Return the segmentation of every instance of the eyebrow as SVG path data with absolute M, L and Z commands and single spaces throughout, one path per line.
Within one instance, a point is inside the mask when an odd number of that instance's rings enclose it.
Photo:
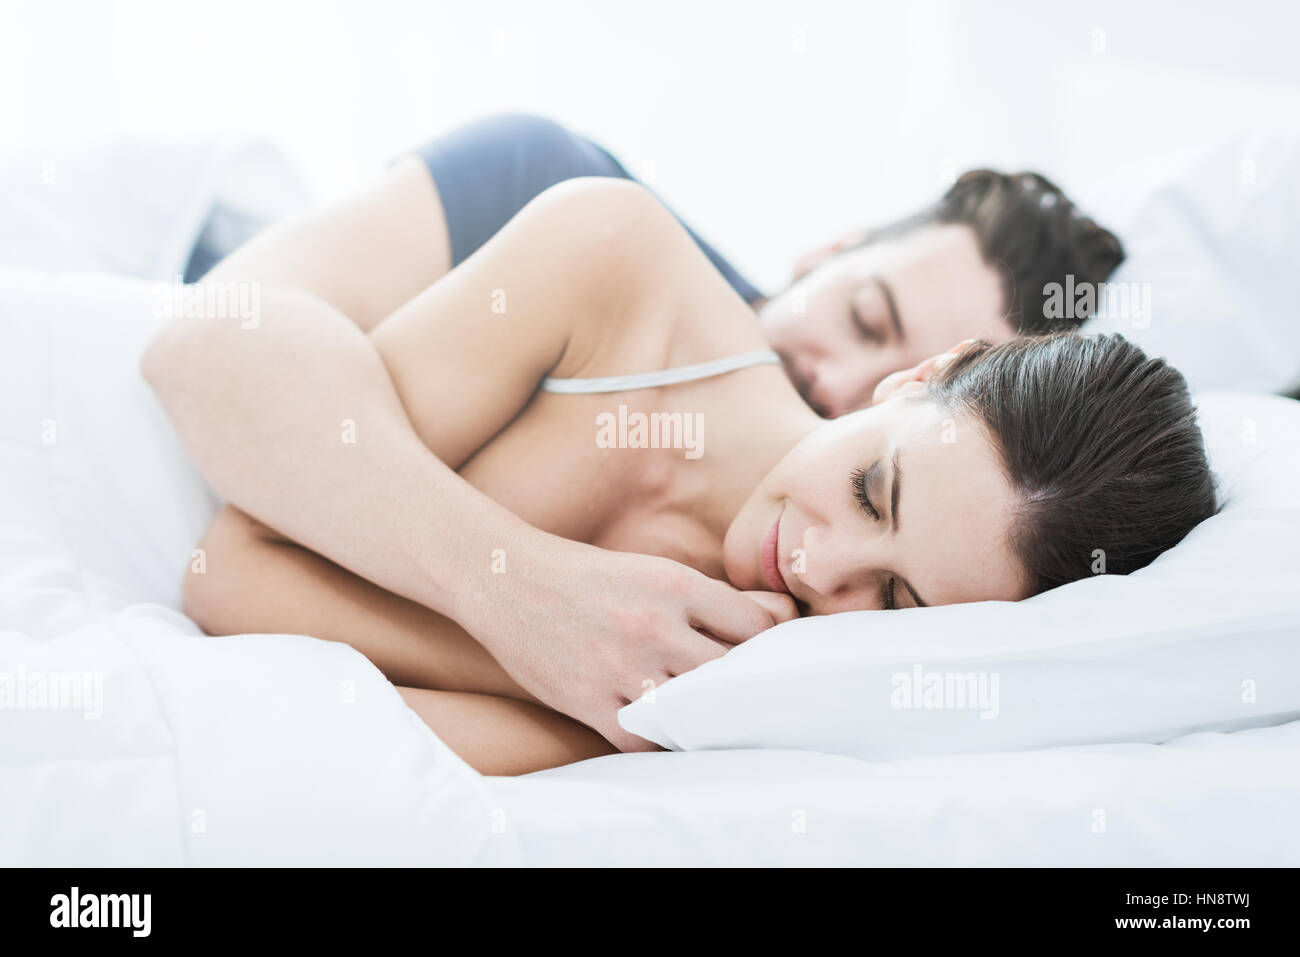
M 896 535 L 899 528 L 899 504 L 901 476 L 900 453 L 896 448 L 891 460 L 892 470 L 892 478 L 890 498 L 891 523 L 893 531 Z M 918 607 L 928 607 L 927 603 L 921 599 L 910 583 L 900 577 L 902 583 Z
M 891 505 L 891 520 L 893 531 L 897 533 L 899 526 L 899 516 L 898 512 L 900 489 L 900 477 L 901 473 L 898 450 L 896 449 L 891 460 L 892 470 Z
M 898 338 L 902 340 L 905 336 L 898 312 L 894 295 L 891 286 L 881 277 L 877 275 L 871 278 L 879 289 L 885 301 L 890 318 Z

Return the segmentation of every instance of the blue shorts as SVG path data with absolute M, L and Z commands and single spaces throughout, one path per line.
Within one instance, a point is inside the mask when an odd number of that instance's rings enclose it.
M 569 178 L 595 176 L 634 179 L 612 155 L 593 142 L 548 119 L 525 114 L 502 114 L 473 122 L 433 139 L 416 151 L 429 168 L 440 195 L 450 239 L 452 266 L 459 264 L 499 231 L 521 208 L 547 188 Z M 687 225 L 693 239 L 736 292 L 749 303 L 759 298 L 762 294 Z

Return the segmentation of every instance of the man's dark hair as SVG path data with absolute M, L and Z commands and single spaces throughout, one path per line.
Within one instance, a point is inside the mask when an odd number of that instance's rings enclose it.
M 1087 216 L 1050 180 L 1034 172 L 1007 174 L 981 168 L 964 173 L 936 203 L 907 218 L 871 232 L 860 245 L 906 233 L 918 227 L 933 224 L 965 224 L 973 230 L 984 259 L 1003 273 L 1005 317 L 1018 333 L 1039 334 L 1075 328 L 1084 317 L 1065 319 L 1047 317 L 1045 287 L 1051 283 L 1063 284 L 1067 275 L 1073 275 L 1075 284 L 1101 284 L 1125 258 L 1119 238 Z

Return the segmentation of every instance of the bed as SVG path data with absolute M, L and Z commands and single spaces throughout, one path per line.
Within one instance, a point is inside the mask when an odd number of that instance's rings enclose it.
M 0 864 L 11 865 L 1007 865 L 1300 865 L 1300 652 L 1300 521 L 1290 495 L 1300 463 L 1300 404 L 1247 394 L 1205 395 L 1202 408 L 1236 499 L 1235 517 L 1187 559 L 1171 558 L 1145 579 L 1085 582 L 1138 632 L 1067 642 L 1028 630 L 985 650 L 995 665 L 941 637 L 900 653 L 886 630 L 876 642 L 776 629 L 724 660 L 680 678 L 624 711 L 623 724 L 676 750 L 611 756 L 518 778 L 481 777 L 414 716 L 379 672 L 352 648 L 303 636 L 206 637 L 178 610 L 181 575 L 217 501 L 194 470 L 136 370 L 137 355 L 160 319 L 205 211 L 222 191 L 285 175 L 264 147 L 117 145 L 113 164 L 83 153 L 80 162 L 116 171 L 112 196 L 152 195 L 155 216 L 120 227 L 120 210 L 82 202 L 87 179 L 73 177 L 67 194 L 38 181 L 6 198 L 28 241 L 0 236 L 0 396 L 4 403 L 0 497 Z M 955 725 L 937 715 L 869 714 L 875 733 L 844 735 L 833 711 L 803 723 L 795 719 L 842 653 L 853 654 L 854 680 L 895 673 L 908 658 L 957 666 L 1034 676 L 1035 699 L 1003 721 Z M 1207 553 L 1239 566 L 1217 617 L 1196 614 Z M 1063 702 L 1072 667 L 1105 683 L 1139 675 L 1123 694 L 1082 691 Z M 1253 698 L 1206 704 L 1216 673 L 1240 687 L 1240 659 L 1247 660 Z M 986 618 L 992 634 L 1008 608 L 920 610 Z M 1070 606 L 1046 604 L 1019 612 L 1049 623 L 1069 614 Z M 1256 559 L 1213 551 L 1247 537 L 1258 544 Z M 808 661 L 802 684 L 783 671 L 792 660 Z

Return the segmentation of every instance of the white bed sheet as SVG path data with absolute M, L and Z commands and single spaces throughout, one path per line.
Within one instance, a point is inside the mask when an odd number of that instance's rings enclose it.
M 764 750 L 625 754 L 606 757 L 517 779 L 487 778 L 492 797 L 517 835 L 524 862 L 606 865 L 701 865 L 1042 866 L 1294 866 L 1300 859 L 1300 831 L 1292 823 L 1300 792 L 1300 723 L 1229 734 L 1200 733 L 1163 745 L 1129 744 L 875 762 L 809 752 Z

